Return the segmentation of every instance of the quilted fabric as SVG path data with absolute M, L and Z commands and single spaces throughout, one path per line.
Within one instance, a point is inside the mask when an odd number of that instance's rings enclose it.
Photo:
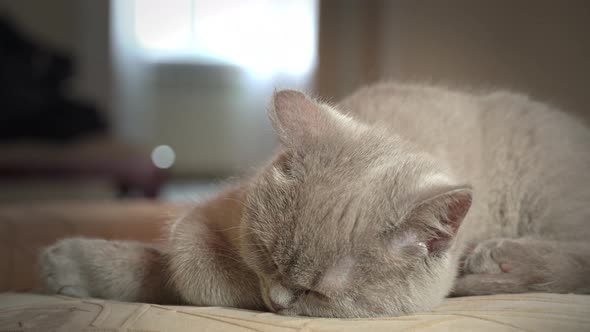
M 217 307 L 166 306 L 139 303 L 127 303 L 94 299 L 78 299 L 59 296 L 49 296 L 30 294 L 5 293 L 0 295 L 0 331 L 86 331 L 90 332 L 125 331 L 143 332 L 158 331 L 176 332 L 187 331 L 414 331 L 590 331 L 590 296 L 563 294 L 541 294 L 537 293 L 456 298 L 448 299 L 433 311 L 401 317 L 368 319 L 331 319 L 300 317 L 287 317 L 268 313 Z

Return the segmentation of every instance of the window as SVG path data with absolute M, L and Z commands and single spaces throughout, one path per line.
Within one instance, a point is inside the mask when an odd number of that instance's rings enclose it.
M 137 46 L 143 54 L 156 61 L 168 61 L 177 60 L 236 65 L 258 74 L 271 75 L 278 73 L 297 75 L 304 75 L 313 68 L 316 52 L 317 30 L 317 0 L 135 0 L 133 9 L 134 21 L 134 34 Z

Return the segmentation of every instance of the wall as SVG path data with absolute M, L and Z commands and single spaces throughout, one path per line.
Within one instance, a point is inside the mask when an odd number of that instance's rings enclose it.
M 506 88 L 524 92 L 590 118 L 590 96 L 587 85 L 590 69 L 590 2 L 579 0 L 558 1 L 540 0 L 510 1 L 506 0 L 486 1 L 453 0 L 449 1 L 382 0 L 366 1 L 345 0 L 346 5 L 338 5 L 339 1 L 323 0 L 321 16 L 325 24 L 332 23 L 321 30 L 320 63 L 340 63 L 330 70 L 321 67 L 317 83 L 320 93 L 336 99 L 350 93 L 353 87 L 381 79 L 428 81 L 463 87 L 484 88 Z M 343 17 L 359 11 L 354 8 L 363 3 L 359 16 L 371 11 L 372 18 L 350 25 Z M 350 72 L 348 61 L 354 61 L 366 58 L 364 69 L 347 79 L 343 72 Z M 343 35 L 358 35 L 356 41 L 339 41 Z M 377 39 L 371 47 L 359 47 L 369 38 Z M 330 52 L 330 47 L 339 51 Z

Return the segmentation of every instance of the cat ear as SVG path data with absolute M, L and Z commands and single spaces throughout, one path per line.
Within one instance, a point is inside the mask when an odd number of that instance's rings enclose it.
M 471 207 L 472 199 L 472 188 L 469 186 L 456 186 L 452 187 L 445 187 L 433 189 L 422 195 L 418 201 L 419 202 L 410 215 L 410 219 L 412 223 L 416 223 L 428 230 L 426 244 L 429 254 L 437 254 L 448 249 L 462 222 Z
M 289 147 L 294 147 L 299 146 L 305 143 L 314 141 L 328 127 L 330 120 L 329 116 L 321 106 L 310 99 L 302 93 L 294 90 L 283 90 L 274 93 L 269 110 L 269 115 L 271 122 L 283 144 Z

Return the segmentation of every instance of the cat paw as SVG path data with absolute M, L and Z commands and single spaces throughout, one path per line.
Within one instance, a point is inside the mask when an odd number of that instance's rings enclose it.
M 549 263 L 546 254 L 550 248 L 537 241 L 525 239 L 506 239 L 500 238 L 484 241 L 469 251 L 463 261 L 461 275 L 456 281 L 452 295 L 458 296 L 471 295 L 484 295 L 502 293 L 516 293 L 534 290 L 536 285 L 541 285 L 547 281 Z
M 90 295 L 82 272 L 81 259 L 79 256 L 80 247 L 84 240 L 75 238 L 62 240 L 44 249 L 39 257 L 39 264 L 41 280 L 45 286 L 46 290 L 52 293 L 76 297 L 89 297 Z
M 523 245 L 516 241 L 511 239 L 492 239 L 475 246 L 465 258 L 463 265 L 463 274 L 503 273 L 510 272 L 516 262 L 514 253 L 520 252 L 524 250 Z

